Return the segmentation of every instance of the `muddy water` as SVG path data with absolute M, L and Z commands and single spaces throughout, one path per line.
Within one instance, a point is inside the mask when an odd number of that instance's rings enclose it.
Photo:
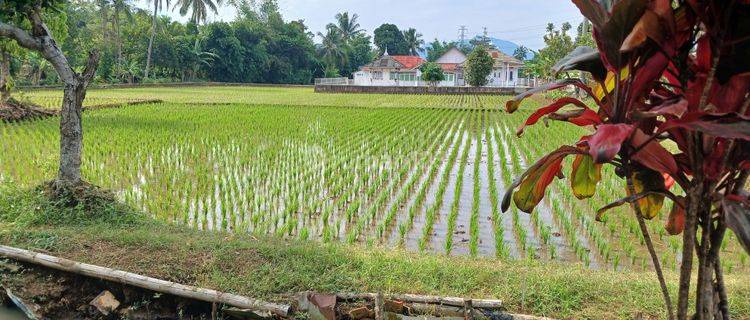
M 489 193 L 489 173 L 487 165 L 488 159 L 488 151 L 487 144 L 490 143 L 490 138 L 484 134 L 485 130 L 482 130 L 483 134 L 482 141 L 481 157 L 479 163 L 479 185 L 480 191 L 479 198 L 479 233 L 478 254 L 484 256 L 496 256 L 494 224 L 492 218 L 492 206 Z
M 503 146 L 500 142 L 495 140 L 495 128 L 493 127 L 490 131 L 490 139 L 487 143 L 492 143 L 493 149 L 493 162 L 494 170 L 493 175 L 495 179 L 498 195 L 497 194 L 498 200 L 502 200 L 506 186 L 504 186 L 503 175 L 507 169 L 502 167 L 502 163 L 501 156 L 505 153 L 501 149 Z M 500 213 L 499 221 L 494 222 L 501 225 L 503 229 L 503 241 L 508 250 L 509 256 L 513 258 L 519 258 L 520 256 L 517 242 L 513 232 L 512 218 L 509 213 Z
M 458 162 L 454 164 L 449 175 L 449 179 L 447 184 L 445 193 L 443 196 L 443 203 L 439 211 L 435 220 L 435 225 L 433 229 L 433 235 L 430 239 L 429 244 L 429 249 L 434 252 L 439 253 L 444 253 L 445 244 L 447 233 L 448 218 L 451 210 L 451 206 L 454 201 L 456 196 L 454 192 L 457 181 L 458 170 L 461 164 L 460 161 L 461 155 L 465 146 L 466 139 L 471 139 L 470 134 L 465 133 L 460 143 L 455 147 L 459 148 L 456 160 Z
M 0 319 L 5 320 L 24 320 L 28 319 L 19 309 L 6 306 L 0 304 Z

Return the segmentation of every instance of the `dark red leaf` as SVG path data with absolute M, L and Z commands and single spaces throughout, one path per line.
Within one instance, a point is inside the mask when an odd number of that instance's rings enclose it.
M 722 206 L 725 216 L 727 227 L 732 230 L 746 252 L 750 254 L 750 209 L 745 203 L 739 202 L 724 198 L 722 201 Z
M 665 228 L 670 235 L 677 235 L 683 232 L 685 227 L 685 219 L 686 215 L 685 206 L 685 197 L 679 197 L 678 200 L 673 202 L 673 206 L 670 212 L 667 223 Z
M 750 118 L 731 113 L 725 114 L 709 114 L 701 112 L 691 112 L 678 119 L 669 120 L 660 126 L 659 133 L 674 128 L 680 128 L 697 131 L 716 137 L 720 137 L 730 139 L 737 139 L 750 140 Z
M 589 152 L 596 163 L 604 163 L 612 160 L 619 151 L 623 143 L 630 135 L 634 129 L 633 125 L 621 124 L 605 124 L 599 126 L 594 134 L 588 139 Z
M 577 99 L 570 97 L 565 97 L 559 99 L 551 104 L 545 107 L 541 108 L 537 110 L 518 128 L 517 133 L 518 136 L 521 136 L 525 127 L 532 125 L 538 122 L 543 116 L 556 112 L 563 107 L 569 104 L 575 105 L 581 108 L 588 109 L 588 108 L 584 103 Z
M 512 99 L 506 102 L 506 112 L 512 113 L 516 111 L 520 105 L 523 100 L 537 93 L 566 87 L 570 85 L 573 85 L 582 89 L 588 94 L 593 97 L 593 94 L 588 86 L 587 86 L 578 79 L 570 78 L 551 82 L 546 84 L 529 90 L 516 96 Z
M 669 60 L 663 53 L 657 52 L 638 67 L 635 75 L 632 79 L 632 83 L 628 92 L 628 101 L 634 101 L 639 97 L 647 95 L 653 87 L 654 81 L 660 78 L 668 64 Z
M 556 63 L 552 68 L 555 75 L 565 71 L 576 70 L 589 72 L 596 81 L 605 81 L 607 70 L 602 61 L 600 54 L 596 49 L 586 46 L 579 46 Z
M 658 172 L 673 175 L 678 173 L 678 169 L 677 164 L 674 158 L 658 141 L 643 133 L 640 129 L 636 129 L 630 144 L 635 148 L 641 148 L 632 155 L 632 159 L 649 168 Z
M 544 192 L 551 181 L 560 171 L 561 163 L 565 156 L 572 154 L 579 154 L 584 152 L 577 148 L 570 146 L 562 146 L 539 160 L 529 168 L 509 186 L 503 198 L 501 206 L 502 212 L 506 212 L 510 205 L 511 197 L 519 208 L 525 212 L 531 212 L 534 208 L 544 196 Z M 520 186 L 519 191 L 520 195 L 512 197 L 515 189 Z
M 653 106 L 648 110 L 643 111 L 639 110 L 635 110 L 632 114 L 635 119 L 640 119 L 661 116 L 667 116 L 681 117 L 687 110 L 688 106 L 688 102 L 684 98 L 680 98 L 676 100 L 664 100 L 661 104 Z
M 578 7 L 580 12 L 588 19 L 590 20 L 595 27 L 600 28 L 606 23 L 609 17 L 608 12 L 600 5 L 599 1 L 595 0 L 573 0 L 573 3 Z
M 622 44 L 620 50 L 625 52 L 630 51 L 638 47 L 642 44 L 649 38 L 661 45 L 666 37 L 665 31 L 662 27 L 657 14 L 650 10 L 646 10 L 636 24 L 633 29 Z

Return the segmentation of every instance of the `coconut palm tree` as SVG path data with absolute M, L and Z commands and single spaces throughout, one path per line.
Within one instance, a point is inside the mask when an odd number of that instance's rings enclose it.
M 337 22 L 336 28 L 338 32 L 343 43 L 347 44 L 353 37 L 362 32 L 364 32 L 364 30 L 360 28 L 360 25 L 357 21 L 359 16 L 355 13 L 350 17 L 348 12 L 345 12 L 336 14 L 335 18 Z
M 164 7 L 169 8 L 170 0 L 150 0 L 154 6 L 152 26 L 147 53 L 147 59 L 145 68 L 144 73 L 144 78 L 149 78 L 149 71 L 151 63 L 152 53 L 153 44 L 156 33 L 158 17 L 158 12 Z
M 347 56 L 342 43 L 342 37 L 338 30 L 337 26 L 333 24 L 327 24 L 327 32 L 324 34 L 318 31 L 318 36 L 322 37 L 322 43 L 321 47 L 322 55 L 328 66 L 329 67 L 336 67 L 347 63 Z
M 222 0 L 216 0 L 214 3 L 214 0 L 178 0 L 174 7 L 180 6 L 179 13 L 183 16 L 187 15 L 188 12 L 191 12 L 191 21 L 197 24 L 206 21 L 208 14 L 209 10 L 215 14 L 218 14 L 218 7 L 222 4 Z
M 424 46 L 425 42 L 422 38 L 422 34 L 417 32 L 415 28 L 410 28 L 407 30 L 403 31 L 404 40 L 406 41 L 408 49 L 410 54 L 415 56 L 424 51 Z

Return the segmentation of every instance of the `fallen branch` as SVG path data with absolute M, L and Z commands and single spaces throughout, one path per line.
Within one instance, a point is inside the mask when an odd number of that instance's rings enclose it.
M 240 308 L 269 312 L 284 317 L 288 316 L 291 308 L 290 306 L 267 302 L 229 293 L 225 293 L 214 290 L 185 285 L 132 273 L 99 266 L 76 262 L 71 260 L 17 248 L 0 245 L 0 255 L 13 259 L 54 269 L 133 286 L 154 291 L 197 300 L 215 303 L 219 303 Z
M 393 294 L 391 295 L 386 295 L 385 298 L 392 300 L 398 300 L 406 302 L 416 303 L 439 304 L 460 307 L 464 307 L 465 301 L 470 300 L 474 308 L 491 309 L 502 309 L 502 301 L 490 299 L 468 299 L 457 297 L 444 297 L 423 295 L 411 294 Z M 341 293 L 336 295 L 337 297 L 344 300 L 350 300 L 361 299 L 372 300 L 377 295 L 373 293 Z

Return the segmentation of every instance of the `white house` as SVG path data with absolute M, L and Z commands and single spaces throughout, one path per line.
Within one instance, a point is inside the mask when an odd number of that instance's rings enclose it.
M 420 80 L 421 74 L 419 67 L 426 61 L 418 56 L 389 55 L 386 49 L 383 56 L 364 66 L 354 74 L 354 84 L 365 86 L 415 86 L 420 85 Z
M 491 73 L 488 77 L 488 82 L 487 86 L 506 87 L 524 86 L 528 83 L 527 79 L 519 79 L 518 75 L 520 70 L 523 66 L 523 62 L 498 50 L 490 50 L 489 52 L 495 62 Z
M 387 49 L 383 56 L 364 66 L 358 71 L 354 73 L 354 85 L 367 86 L 417 86 L 428 85 L 421 78 L 420 66 L 427 61 L 417 56 L 389 55 Z M 523 86 L 527 85 L 527 79 L 518 79 L 518 71 L 524 66 L 522 62 L 497 50 L 490 50 L 489 52 L 495 62 L 492 71 L 488 77 L 488 86 L 507 87 Z M 435 62 L 441 66 L 445 75 L 445 80 L 438 83 L 437 86 L 462 86 L 466 85 L 464 77 L 464 66 L 468 56 L 456 48 L 451 48 L 439 58 Z

